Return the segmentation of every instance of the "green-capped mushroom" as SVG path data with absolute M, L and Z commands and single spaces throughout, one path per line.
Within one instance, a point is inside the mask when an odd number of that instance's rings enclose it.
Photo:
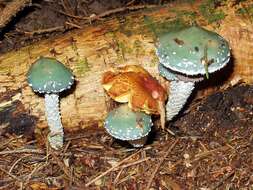
M 36 92 L 45 94 L 45 110 L 50 132 L 48 136 L 49 143 L 53 149 L 60 149 L 63 145 L 63 139 L 64 135 L 63 128 L 59 111 L 59 93 L 71 87 L 74 82 L 74 77 L 69 69 L 62 64 L 58 61 L 52 58 L 41 57 L 31 66 L 29 70 L 27 76 L 27 80 L 30 87 Z
M 179 112 L 187 100 L 194 88 L 194 83 L 203 80 L 205 75 L 209 79 L 209 74 L 221 69 L 226 66 L 230 59 L 230 50 L 228 42 L 218 34 L 207 30 L 197 26 L 191 26 L 178 31 L 169 32 L 160 36 L 156 51 L 160 62 L 158 68 L 161 75 L 171 81 L 170 86 L 170 93 L 166 108 L 166 119 L 169 121 Z
M 129 108 L 127 104 L 124 104 L 119 107 L 111 111 L 106 118 L 104 127 L 109 134 L 115 138 L 120 140 L 127 141 L 135 147 L 142 147 L 145 143 L 148 135 L 151 130 L 152 124 L 151 116 L 146 114 L 143 112 L 136 112 Z

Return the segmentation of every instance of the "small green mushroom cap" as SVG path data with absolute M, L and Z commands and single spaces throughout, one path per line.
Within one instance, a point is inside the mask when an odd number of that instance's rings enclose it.
M 105 126 L 104 126 L 107 132 L 115 138 L 117 139 L 124 140 L 134 140 L 139 139 L 148 135 L 148 134 L 151 130 L 152 124 L 151 116 L 146 114 L 143 112 L 135 112 L 130 109 L 127 104 L 124 104 L 119 107 L 111 111 L 106 118 L 105 122 Z
M 58 93 L 66 89 L 71 87 L 71 86 L 74 82 L 74 77 L 70 70 L 66 67 L 60 62 L 55 59 L 51 58 L 41 57 L 31 66 L 28 72 L 27 77 L 28 83 L 32 88 L 34 91 L 42 93 Z
M 157 49 L 157 54 L 159 58 L 161 64 L 165 67 L 177 72 L 187 75 L 207 74 L 203 63 L 204 56 L 207 55 L 208 65 L 208 72 L 211 73 L 216 71 L 222 68 L 226 65 L 230 58 L 230 51 L 228 42 L 218 34 L 207 30 L 197 26 L 193 26 L 186 28 L 179 31 L 175 31 L 167 33 L 159 37 L 159 43 Z

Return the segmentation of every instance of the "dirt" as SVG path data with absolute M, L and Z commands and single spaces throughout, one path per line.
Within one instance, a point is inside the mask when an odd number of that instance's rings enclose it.
M 208 190 L 215 189 L 243 189 L 248 190 L 253 189 L 253 91 L 253 85 L 240 84 L 229 88 L 223 91 L 217 92 L 205 98 L 192 100 L 180 115 L 167 125 L 177 136 L 172 136 L 167 132 L 154 127 L 147 144 L 143 149 L 137 150 L 130 147 L 127 143 L 114 140 L 102 129 L 92 128 L 72 134 L 66 134 L 66 145 L 63 152 L 55 152 L 47 149 L 45 131 L 36 131 L 33 126 L 39 118 L 28 119 L 25 114 L 16 112 L 16 115 L 10 115 L 11 112 L 0 116 L 1 125 L 0 132 L 0 189 L 31 189 L 35 190 L 44 189 L 124 189 L 131 190 L 144 189 L 152 178 L 157 166 L 161 165 L 155 174 L 151 188 L 156 189 L 194 189 Z M 60 11 L 82 16 L 88 16 L 101 13 L 114 8 L 124 6 L 128 3 L 136 4 L 136 1 L 117 1 L 113 0 L 101 1 L 56 1 L 47 0 L 35 2 L 32 7 L 28 7 L 13 20 L 0 35 L 0 54 L 13 50 L 42 39 L 59 35 L 70 30 L 70 26 L 65 23 L 69 21 L 82 26 L 82 22 L 66 16 Z M 87 187 L 84 186 L 97 176 L 113 167 L 128 156 L 132 156 L 119 166 L 109 172 Z M 63 25 L 63 29 L 47 33 L 33 34 L 33 31 L 38 31 Z M 13 122 L 9 125 L 4 125 L 4 117 L 14 117 Z M 2 1 L 0 5 L 1 11 L 8 1 Z M 61 2 L 70 3 L 66 6 L 70 9 L 65 10 Z M 150 3 L 158 3 L 156 0 Z

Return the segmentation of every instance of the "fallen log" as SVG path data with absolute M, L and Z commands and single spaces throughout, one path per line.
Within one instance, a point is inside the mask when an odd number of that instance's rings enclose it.
M 157 68 L 158 60 L 155 53 L 155 34 L 161 29 L 173 27 L 181 27 L 182 21 L 186 23 L 193 22 L 192 18 L 199 24 L 211 30 L 214 30 L 220 34 L 229 41 L 232 51 L 233 59 L 229 68 L 216 76 L 223 79 L 219 81 L 226 81 L 220 86 L 211 86 L 201 91 L 202 95 L 211 92 L 216 89 L 233 84 L 239 81 L 247 83 L 253 83 L 253 79 L 252 75 L 253 69 L 253 27 L 249 18 L 236 14 L 236 8 L 230 5 L 225 5 L 221 8 L 224 12 L 226 17 L 218 22 L 210 24 L 200 12 L 200 6 L 203 1 L 198 1 L 195 3 L 174 3 L 168 6 L 144 10 L 137 12 L 130 13 L 123 18 L 114 18 L 74 31 L 53 39 L 48 39 L 14 51 L 0 55 L 0 124 L 20 125 L 20 120 L 42 128 L 47 126 L 45 119 L 44 105 L 43 96 L 34 93 L 28 85 L 26 79 L 26 74 L 31 64 L 41 56 L 54 57 L 72 69 L 76 80 L 75 87 L 61 96 L 61 109 L 62 121 L 65 129 L 70 131 L 92 125 L 97 125 L 104 117 L 108 109 L 108 99 L 104 92 L 100 83 L 102 74 L 110 68 L 131 64 L 139 64 L 151 72 L 151 74 L 159 79 Z

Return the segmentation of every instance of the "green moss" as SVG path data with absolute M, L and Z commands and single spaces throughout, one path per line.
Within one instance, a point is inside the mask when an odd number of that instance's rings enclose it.
M 128 18 L 124 18 L 124 20 L 122 19 L 119 20 L 120 25 L 119 27 L 119 31 L 129 37 L 133 34 L 132 31 L 133 26 L 134 26 L 133 22 L 129 19 Z
M 136 57 L 138 57 L 144 54 L 145 53 L 145 49 L 143 48 L 141 44 L 142 44 L 140 40 L 136 40 L 135 39 L 134 44 L 133 46 Z
M 249 4 L 251 5 L 243 6 L 240 8 L 236 10 L 236 13 L 240 15 L 242 15 L 248 17 L 250 17 L 248 18 L 252 21 L 250 22 L 253 22 L 253 4 Z
M 84 76 L 85 73 L 90 70 L 89 63 L 88 64 L 88 59 L 85 57 L 81 57 L 79 53 L 78 54 L 78 49 L 75 42 L 73 40 L 72 44 L 72 48 L 74 51 L 76 55 L 75 60 L 76 64 L 75 67 L 75 71 L 76 75 L 80 76 Z
M 144 19 L 145 26 L 147 27 L 154 36 L 154 39 L 156 39 L 161 35 L 165 33 L 170 31 L 174 31 L 179 30 L 189 25 L 189 23 L 182 18 L 174 18 L 174 19 L 161 22 L 154 22 L 152 18 L 150 17 L 145 16 Z
M 151 62 L 151 66 L 155 67 L 155 65 L 156 67 L 159 62 L 158 56 L 156 56 L 156 54 L 154 50 L 150 52 L 150 55 L 152 55 L 151 58 L 152 56 Z
M 10 72 L 10 68 L 8 67 L 0 66 L 0 74 L 8 74 Z
M 156 24 L 151 17 L 147 16 L 144 16 L 143 20 L 144 18 L 144 24 L 154 36 L 154 38 L 157 38 L 158 37 L 158 33 L 156 29 Z
M 90 70 L 89 63 L 88 64 L 88 59 L 86 57 L 82 59 L 82 58 L 79 57 L 77 61 L 76 68 L 76 74 L 80 76 L 84 76 L 85 73 Z
M 226 2 L 226 0 L 206 0 L 199 6 L 199 10 L 202 16 L 207 20 L 209 24 L 216 22 L 217 22 L 224 19 L 226 15 L 225 14 L 222 10 L 218 10 L 217 8 L 222 5 L 222 4 Z
M 187 20 L 195 20 L 197 17 L 197 13 L 193 11 L 181 10 L 170 10 L 175 13 L 176 13 L 176 18 L 179 18 Z

